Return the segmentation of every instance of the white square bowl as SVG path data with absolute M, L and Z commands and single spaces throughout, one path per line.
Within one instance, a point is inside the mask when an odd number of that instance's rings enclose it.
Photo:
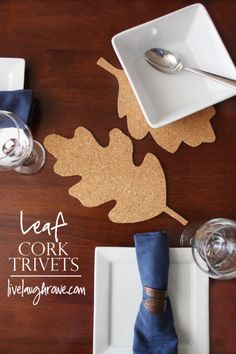
M 209 106 L 215 104 L 235 95 L 236 91 L 226 86 L 188 72 L 182 72 L 171 75 L 159 72 L 153 68 L 145 61 L 144 54 L 146 50 L 155 47 L 167 49 L 175 52 L 184 59 L 185 65 L 216 73 L 236 80 L 236 69 L 206 9 L 202 4 L 194 4 L 159 18 L 127 30 L 116 35 L 112 39 L 112 44 L 131 85 L 142 110 L 145 118 L 151 127 L 156 128 L 163 126 Z

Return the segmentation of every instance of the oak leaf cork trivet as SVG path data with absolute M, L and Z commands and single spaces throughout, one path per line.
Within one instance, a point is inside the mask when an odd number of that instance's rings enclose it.
M 116 200 L 116 205 L 109 213 L 109 219 L 114 222 L 119 223 L 131 223 L 143 221 L 153 218 L 164 211 L 184 225 L 188 222 L 182 217 L 166 205 L 166 182 L 164 172 L 158 159 L 151 153 L 146 154 L 145 158 L 140 166 L 136 166 L 133 161 L 133 146 L 130 138 L 116 128 L 110 132 L 110 141 L 107 147 L 100 146 L 93 136 L 90 131 L 83 127 L 79 127 L 75 131 L 73 139 L 67 139 L 59 135 L 52 134 L 46 137 L 44 143 L 46 148 L 57 160 L 54 166 L 55 173 L 62 176 L 72 176 L 77 175 L 82 177 L 81 181 L 76 184 L 69 189 L 69 194 L 78 199 L 85 207 L 93 207 L 101 205 L 109 201 Z
M 139 140 L 144 138 L 149 133 L 151 134 L 156 143 L 169 152 L 173 153 L 176 152 L 182 142 L 184 142 L 193 148 L 203 143 L 210 143 L 215 141 L 215 135 L 210 122 L 211 118 L 215 115 L 215 110 L 212 106 L 163 127 L 159 128 L 151 128 L 146 121 L 140 108 L 129 82 L 123 70 L 118 69 L 113 66 L 103 58 L 100 58 L 97 62 L 97 64 L 115 76 L 119 83 L 118 102 L 118 114 L 120 118 L 127 117 L 127 124 L 129 132 L 133 138 Z

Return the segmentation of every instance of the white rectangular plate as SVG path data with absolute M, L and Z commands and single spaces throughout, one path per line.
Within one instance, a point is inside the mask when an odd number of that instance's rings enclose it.
M 25 60 L 21 58 L 0 58 L 0 91 L 8 91 L 22 89 L 24 88 L 25 62 Z
M 95 253 L 95 279 L 94 302 L 94 329 L 93 354 L 132 354 L 132 346 L 134 325 L 136 317 L 142 297 L 142 291 L 134 248 L 104 247 L 97 247 Z M 209 354 L 209 308 L 208 304 L 209 278 L 197 268 L 193 261 L 191 249 L 185 248 L 170 248 L 170 258 L 169 281 L 168 290 L 173 309 L 175 325 L 179 340 L 179 354 Z

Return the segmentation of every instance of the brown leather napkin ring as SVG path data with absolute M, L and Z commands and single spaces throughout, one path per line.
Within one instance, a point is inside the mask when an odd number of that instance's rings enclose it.
M 165 290 L 159 290 L 144 286 L 144 291 L 146 295 L 150 297 L 149 299 L 143 300 L 143 303 L 146 310 L 153 314 L 157 314 L 164 313 L 166 309 L 166 305 L 167 291 Z

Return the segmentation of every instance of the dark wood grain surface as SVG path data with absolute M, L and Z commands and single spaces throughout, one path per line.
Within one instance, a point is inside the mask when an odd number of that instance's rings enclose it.
M 145 222 L 125 225 L 111 223 L 106 214 L 115 203 L 111 202 L 97 208 L 86 209 L 75 199 L 69 196 L 67 190 L 80 179 L 73 177 L 63 178 L 53 173 L 54 158 L 49 155 L 44 169 L 36 176 L 23 176 L 11 171 L 0 173 L 0 243 L 1 247 L 0 268 L 0 354 L 92 354 L 94 250 L 96 246 L 133 246 L 133 233 L 165 229 L 170 233 L 170 246 L 175 247 L 179 245 L 179 239 L 183 226 L 165 214 Z M 108 144 L 108 131 L 117 126 L 127 134 L 126 119 L 120 120 L 117 114 L 117 99 L 118 85 L 114 78 L 95 64 L 101 55 L 116 66 L 121 67 L 111 45 L 112 36 L 123 30 L 176 10 L 194 2 L 177 0 L 130 0 L 126 1 L 60 0 L 37 1 L 29 0 L 0 0 L 0 57 L 25 57 L 27 66 L 25 87 L 34 89 L 37 101 L 32 129 L 35 138 L 42 142 L 46 135 L 54 132 L 72 138 L 74 129 L 79 126 L 84 126 L 91 130 L 102 145 Z M 212 121 L 217 138 L 214 144 L 203 144 L 195 149 L 183 144 L 177 153 L 171 154 L 157 146 L 149 135 L 143 141 L 134 141 L 134 161 L 140 163 L 148 151 L 158 156 L 166 174 L 168 189 L 168 204 L 191 221 L 207 220 L 216 217 L 225 217 L 236 219 L 236 138 L 236 108 L 235 97 L 216 105 L 216 115 Z M 26 237 L 21 234 L 19 224 L 19 211 L 24 210 L 25 226 L 39 220 L 43 223 L 54 222 L 58 212 L 62 211 L 68 226 L 59 231 L 60 242 L 68 242 L 69 257 L 79 257 L 81 280 L 65 279 L 64 285 L 77 284 L 86 286 L 87 296 L 44 296 L 36 307 L 32 305 L 32 296 L 22 298 L 18 296 L 6 298 L 7 281 L 12 271 L 9 257 L 17 256 L 19 245 L 23 240 L 48 242 L 47 234 L 36 235 L 31 231 Z M 235 281 L 210 281 L 210 338 L 211 354 L 234 354 L 236 350 L 236 329 Z M 232 0 L 201 1 L 207 8 L 234 62 L 236 61 L 236 2 Z M 43 281 L 27 279 L 27 284 L 36 284 Z

